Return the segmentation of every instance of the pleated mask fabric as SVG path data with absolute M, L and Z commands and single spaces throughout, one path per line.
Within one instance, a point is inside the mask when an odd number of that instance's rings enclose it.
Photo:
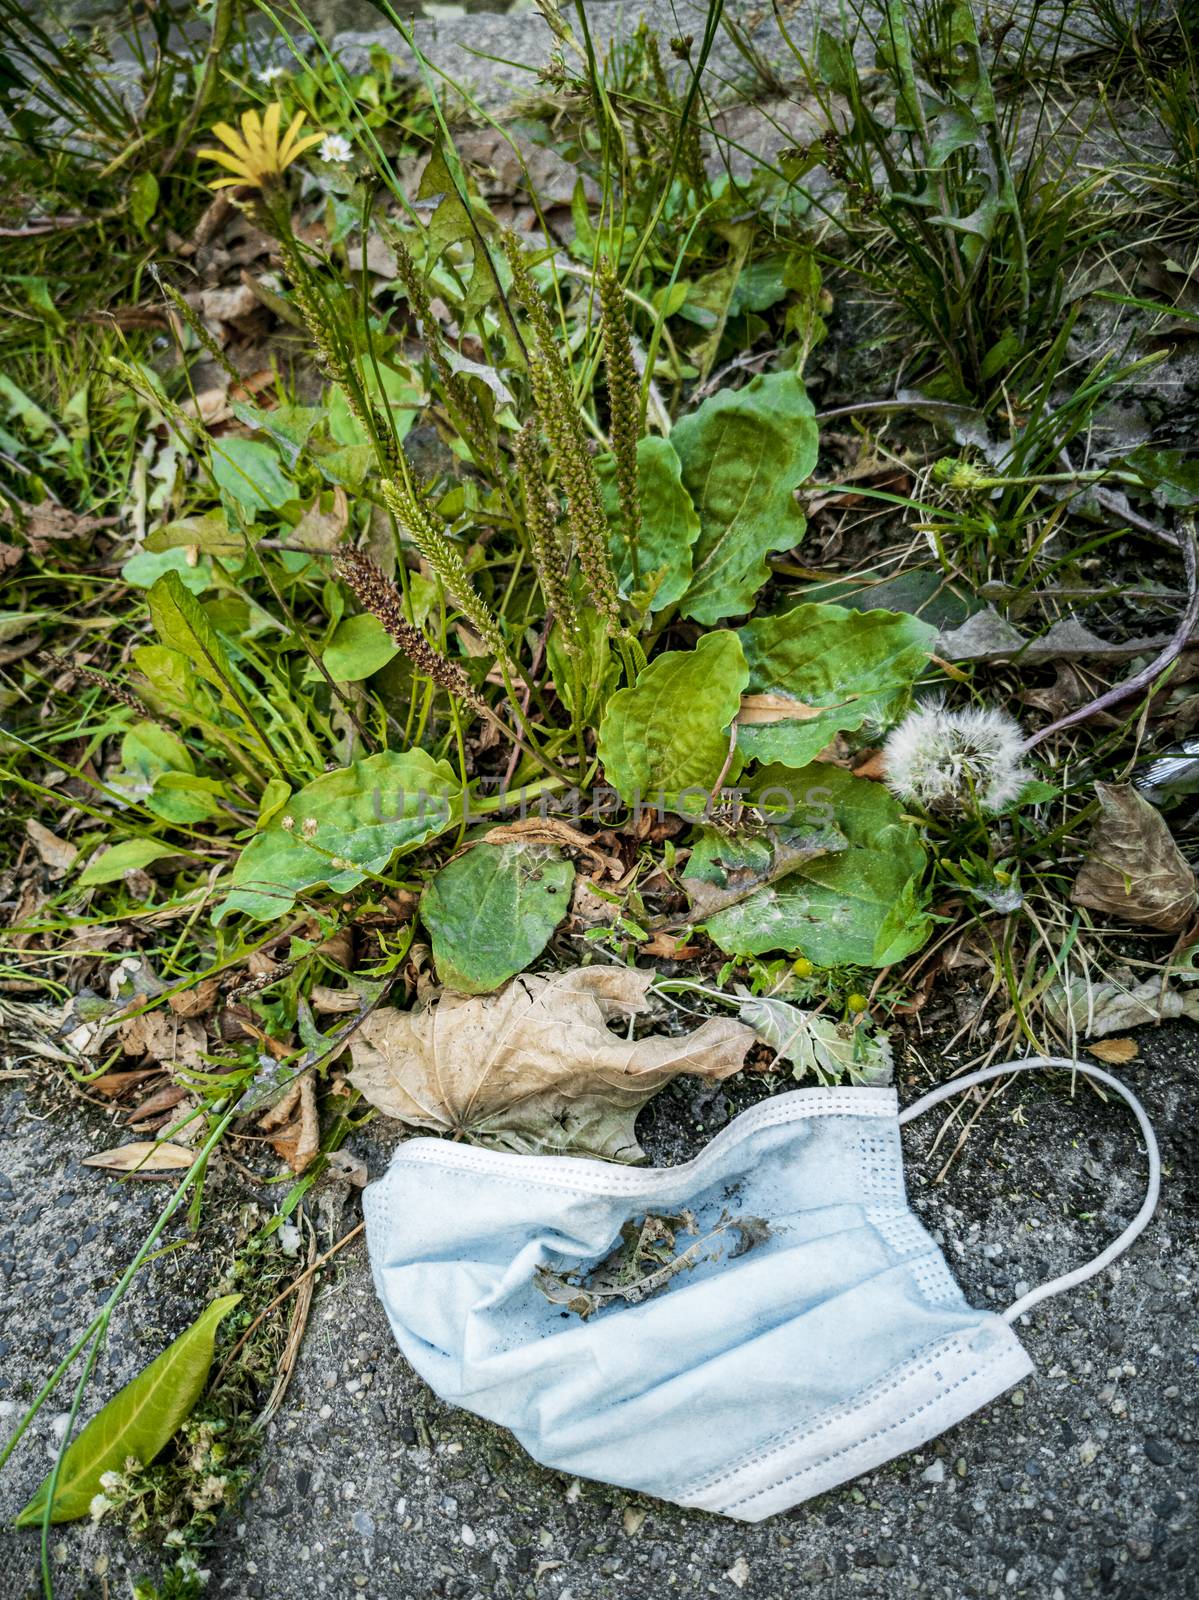
M 937 1436 L 1025 1377 L 1033 1368 L 1011 1325 L 1032 1304 L 1101 1270 L 1145 1227 L 1156 1204 L 1160 1165 L 1151 1127 L 1135 1096 L 1108 1074 L 1080 1063 L 1033 1057 L 950 1082 L 901 1114 L 893 1089 L 811 1088 L 784 1093 L 737 1116 L 696 1159 L 676 1167 L 635 1169 L 570 1157 L 525 1157 L 421 1137 L 400 1146 L 385 1176 L 365 1192 L 366 1233 L 375 1284 L 403 1355 L 442 1398 L 509 1428 L 532 1457 L 549 1467 L 750 1522 L 790 1508 Z M 1093 1262 L 1032 1292 L 1002 1314 L 968 1305 L 936 1244 L 907 1204 L 902 1165 L 900 1123 L 973 1083 L 1016 1070 L 1059 1065 L 1104 1082 L 1127 1100 L 1141 1125 L 1150 1164 L 1149 1193 L 1135 1221 Z M 562 1282 L 586 1289 L 589 1274 L 649 1219 L 665 1219 L 687 1264 L 634 1304 L 613 1290 L 582 1295 L 585 1318 L 563 1301 Z

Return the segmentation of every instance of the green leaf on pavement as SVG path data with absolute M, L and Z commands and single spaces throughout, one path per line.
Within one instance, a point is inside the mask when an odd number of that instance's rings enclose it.
M 55 1524 L 86 1517 L 94 1496 L 101 1492 L 101 1479 L 107 1472 L 123 1472 L 130 1457 L 144 1467 L 153 1461 L 187 1417 L 203 1391 L 212 1364 L 215 1335 L 219 1323 L 243 1297 L 235 1293 L 212 1302 L 198 1319 L 127 1385 L 117 1392 L 71 1443 L 60 1465 L 50 1519 Z M 15 1520 L 19 1527 L 41 1522 L 50 1492 L 51 1473 Z

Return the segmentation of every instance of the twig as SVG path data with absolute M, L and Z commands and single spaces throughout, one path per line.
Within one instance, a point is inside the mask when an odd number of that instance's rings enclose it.
M 309 1230 L 308 1264 L 304 1274 L 289 1287 L 288 1293 L 299 1283 L 303 1283 L 293 1313 L 286 1343 L 280 1359 L 276 1379 L 266 1403 L 252 1425 L 258 1432 L 266 1427 L 282 1402 L 294 1372 L 300 1345 L 306 1328 L 314 1290 L 313 1274 L 316 1262 L 316 1234 L 309 1220 L 301 1209 L 301 1217 Z
M 1190 521 L 1183 529 L 1182 551 L 1188 591 L 1188 601 L 1178 625 L 1170 640 L 1145 668 L 1106 691 L 1094 700 L 1041 729 L 1025 742 L 1024 749 L 1028 751 L 1050 736 L 1086 720 L 1131 697 L 1150 684 L 1179 657 L 1199 625 L 1199 588 L 1194 522 Z

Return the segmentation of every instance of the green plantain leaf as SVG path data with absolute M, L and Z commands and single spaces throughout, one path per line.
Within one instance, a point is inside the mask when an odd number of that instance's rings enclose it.
M 412 848 L 446 831 L 461 814 L 461 787 L 452 767 L 417 748 L 404 752 L 384 751 L 318 778 L 299 791 L 246 846 L 232 871 L 229 895 L 213 915 L 217 924 L 231 911 L 241 911 L 258 920 L 269 920 L 290 911 L 297 894 L 323 884 L 336 893 L 346 893 L 371 875 L 383 872 L 397 850 Z
M 337 627 L 322 656 L 323 663 L 332 678 L 339 682 L 357 682 L 369 677 L 391 661 L 399 653 L 399 649 L 376 616 L 368 612 L 345 618 Z
M 121 566 L 121 578 L 136 588 L 148 590 L 165 572 L 172 571 L 176 573 L 187 590 L 194 595 L 200 595 L 214 586 L 215 576 L 211 559 L 203 555 L 193 564 L 185 547 L 176 547 L 155 552 L 142 548 Z
M 737 742 L 746 757 L 801 768 L 814 759 L 836 732 L 859 729 L 864 723 L 892 720 L 905 709 L 912 688 L 934 646 L 938 630 L 908 614 L 878 610 L 854 611 L 828 604 L 803 604 L 784 614 L 755 620 L 739 631 L 750 673 L 749 696 L 766 698 L 744 704 Z M 789 714 L 787 702 L 795 702 L 795 715 Z
M 548 847 L 524 841 L 493 845 L 481 843 L 440 870 L 428 882 L 421 898 L 421 916 L 432 937 L 432 950 L 439 978 L 446 987 L 468 994 L 490 993 L 538 957 L 569 908 L 574 866 Z
M 637 446 L 637 479 L 642 512 L 642 525 L 638 541 L 638 578 L 635 584 L 630 548 L 618 524 L 619 505 L 611 456 L 603 458 L 596 464 L 601 477 L 605 509 L 612 525 L 611 551 L 620 589 L 627 594 L 637 593 L 648 598 L 647 610 L 657 611 L 677 602 L 685 594 L 692 575 L 692 549 L 700 533 L 699 517 L 683 484 L 681 462 L 669 440 L 653 436 L 640 439 Z
M 800 543 L 807 523 L 792 493 L 812 472 L 817 460 L 818 428 L 803 383 L 793 370 L 758 377 L 740 391 L 722 390 L 677 424 L 669 438 L 682 464 L 682 479 L 700 518 L 700 535 L 693 552 L 693 577 L 680 606 L 684 614 L 706 624 L 751 611 L 755 594 L 769 578 L 765 555 Z
M 153 1461 L 187 1417 L 204 1388 L 212 1362 L 215 1334 L 219 1323 L 243 1297 L 235 1293 L 212 1302 L 198 1319 L 127 1385 L 117 1392 L 69 1445 L 60 1468 L 50 1520 L 57 1524 L 87 1516 L 92 1499 L 101 1489 L 101 1477 L 109 1471 L 122 1472 L 129 1457 L 144 1466 Z M 49 1493 L 51 1473 L 15 1520 L 19 1527 L 41 1522 Z
M 765 804 L 767 795 L 791 795 L 800 814 L 811 819 L 828 812 L 849 843 L 846 849 L 810 860 L 787 876 L 706 919 L 708 936 L 727 954 L 744 955 L 779 950 L 798 952 L 820 966 L 855 965 L 880 968 L 901 959 L 924 944 L 931 927 L 919 888 L 926 854 L 913 828 L 901 820 L 900 806 L 883 785 L 858 778 L 830 763 L 815 763 L 797 773 L 785 768 L 768 769 L 756 777 L 754 788 Z M 761 843 L 751 836 L 732 838 L 705 829 L 688 862 L 688 877 L 722 888 L 737 880 L 740 869 L 755 862 Z
M 748 677 L 740 642 L 731 630 L 720 630 L 703 636 L 693 650 L 671 652 L 658 656 L 641 673 L 635 685 L 621 690 L 610 699 L 599 732 L 598 751 L 608 781 L 628 804 L 658 799 L 672 809 L 695 812 L 718 780 L 729 756 L 729 731 Z

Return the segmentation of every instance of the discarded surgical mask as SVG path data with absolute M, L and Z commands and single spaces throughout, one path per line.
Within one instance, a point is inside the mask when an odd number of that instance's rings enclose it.
M 535 1459 L 550 1467 L 746 1521 L 759 1521 L 926 1443 L 1025 1377 L 1033 1365 L 1011 1328 L 1020 1313 L 1106 1267 L 1148 1223 L 1157 1202 L 1160 1163 L 1152 1129 L 1137 1099 L 1108 1073 L 1067 1059 L 1035 1058 L 979 1071 L 937 1088 L 901 1113 L 889 1087 L 808 1088 L 782 1094 L 740 1114 L 693 1161 L 670 1169 L 634 1169 L 569 1157 L 524 1157 L 420 1137 L 401 1145 L 385 1177 L 365 1190 L 366 1231 L 375 1282 L 402 1352 L 440 1396 L 508 1428 Z M 1094 1261 L 1023 1296 L 1002 1315 L 970 1306 L 904 1196 L 900 1125 L 973 1084 L 1034 1066 L 1075 1070 L 1119 1092 L 1137 1115 L 1149 1158 L 1149 1193 L 1136 1219 Z

